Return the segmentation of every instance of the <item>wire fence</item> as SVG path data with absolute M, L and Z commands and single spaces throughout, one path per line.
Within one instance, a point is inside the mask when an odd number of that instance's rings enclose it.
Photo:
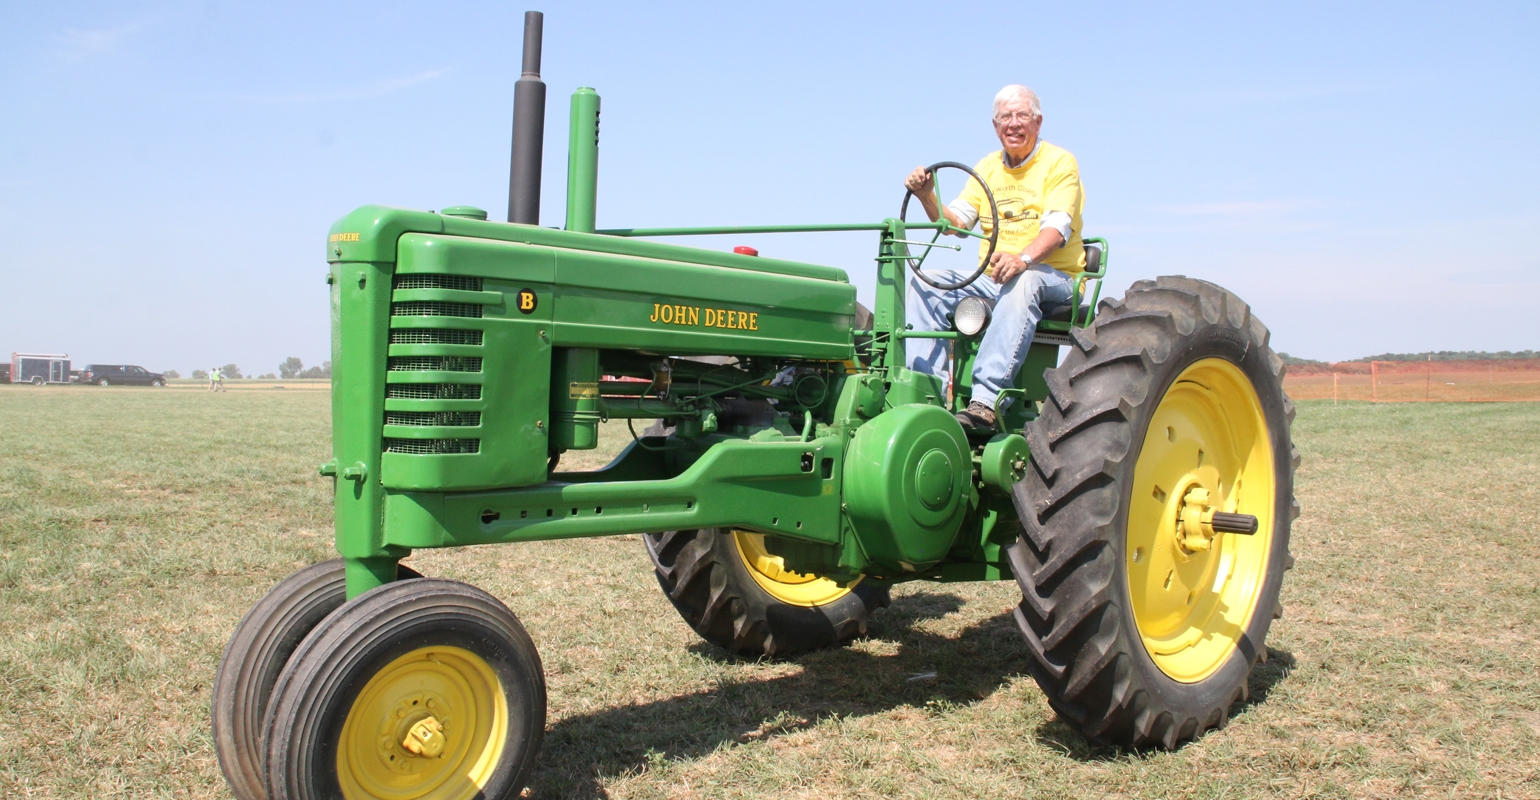
M 1404 402 L 1511 402 L 1540 401 L 1540 358 L 1460 361 L 1380 361 L 1290 366 L 1284 387 L 1293 399 L 1331 399 L 1339 401 Z

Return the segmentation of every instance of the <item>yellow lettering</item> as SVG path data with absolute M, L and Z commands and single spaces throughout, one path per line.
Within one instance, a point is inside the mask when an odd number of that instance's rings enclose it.
M 757 322 L 757 313 L 749 313 L 749 330 L 758 331 Z
M 660 319 L 663 323 L 673 323 L 675 306 L 671 305 L 664 305 L 662 308 L 662 315 Z
M 715 327 L 716 323 L 715 310 L 708 307 L 705 311 L 705 327 Z
M 654 302 L 653 306 L 654 306 L 652 314 L 649 318 L 649 321 L 655 323 L 659 321 L 660 317 L 660 304 Z
M 689 307 L 689 325 L 699 325 L 699 307 Z
M 731 329 L 738 329 L 737 319 L 739 315 L 738 311 L 728 310 L 728 327 Z
M 716 315 L 717 327 L 725 327 L 726 323 L 726 313 L 725 309 L 716 309 Z

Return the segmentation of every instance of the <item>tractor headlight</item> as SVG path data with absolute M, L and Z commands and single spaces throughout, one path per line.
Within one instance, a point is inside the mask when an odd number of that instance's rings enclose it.
M 961 300 L 954 311 L 953 320 L 954 328 L 960 333 L 966 336 L 975 336 L 987 326 L 990 320 L 991 312 L 990 303 L 978 297 L 968 297 Z

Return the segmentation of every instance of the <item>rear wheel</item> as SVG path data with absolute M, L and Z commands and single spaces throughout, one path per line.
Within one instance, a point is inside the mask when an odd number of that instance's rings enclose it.
M 265 786 L 272 800 L 311 800 L 315 798 L 430 798 L 448 800 L 514 797 L 522 790 L 543 736 L 546 694 L 541 664 L 532 642 L 512 612 L 490 594 L 468 585 L 436 578 L 391 583 L 356 597 L 326 619 L 305 639 L 278 679 L 264 726 Z
M 671 603 L 696 633 L 731 653 L 748 658 L 786 656 L 843 645 L 865 633 L 871 612 L 890 603 L 888 589 L 860 580 L 843 585 L 828 578 L 789 571 L 781 557 L 769 553 L 763 534 L 731 529 L 698 529 L 648 534 L 643 537 L 660 584 Z
M 211 719 L 217 759 L 234 795 L 240 800 L 264 800 L 261 772 L 261 724 L 279 674 L 306 635 L 323 619 L 345 603 L 344 560 L 333 559 L 298 570 L 274 586 L 237 624 L 217 669 L 212 688 Z M 398 567 L 398 580 L 422 577 L 419 573 L 403 565 Z
M 1268 332 L 1238 297 L 1213 284 L 1179 277 L 1137 282 L 1121 302 L 1106 302 L 1092 327 L 1075 332 L 1076 343 L 1059 368 L 1046 373 L 1050 393 L 1041 415 L 1027 427 L 1033 466 L 1013 494 L 1024 531 L 1009 555 L 1024 598 L 1014 615 L 1034 657 L 1030 669 L 1056 711 L 1094 741 L 1129 746 L 1174 747 L 1226 723 L 1232 705 L 1245 699 L 1251 666 L 1266 656 L 1265 636 L 1278 614 L 1282 574 L 1293 563 L 1288 548 L 1290 522 L 1297 515 L 1292 476 L 1298 457 L 1288 435 L 1294 407 L 1282 391 L 1283 364 L 1268 346 Z M 1246 517 L 1256 517 L 1254 534 L 1222 531 L 1243 528 Z

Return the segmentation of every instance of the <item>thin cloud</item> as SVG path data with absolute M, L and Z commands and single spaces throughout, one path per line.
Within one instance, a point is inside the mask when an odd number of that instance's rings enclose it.
M 1312 205 L 1308 202 L 1296 200 L 1276 200 L 1272 201 L 1230 201 L 1164 206 L 1154 209 L 1158 213 L 1182 216 L 1203 217 L 1245 217 L 1250 218 L 1278 216 L 1302 210 Z
M 1216 101 L 1233 101 L 1270 104 L 1291 101 L 1303 101 L 1376 92 L 1380 87 L 1367 82 L 1313 86 L 1307 85 L 1284 87 L 1232 89 L 1200 93 L 1196 96 Z
M 452 71 L 454 67 L 444 67 L 404 77 L 383 80 L 361 88 L 327 92 L 280 95 L 247 96 L 239 99 L 276 104 L 297 104 L 362 100 L 375 98 L 438 79 Z
M 122 41 L 140 28 L 140 23 L 130 23 L 119 27 L 100 29 L 70 29 L 52 37 L 62 56 L 74 60 L 111 51 Z

